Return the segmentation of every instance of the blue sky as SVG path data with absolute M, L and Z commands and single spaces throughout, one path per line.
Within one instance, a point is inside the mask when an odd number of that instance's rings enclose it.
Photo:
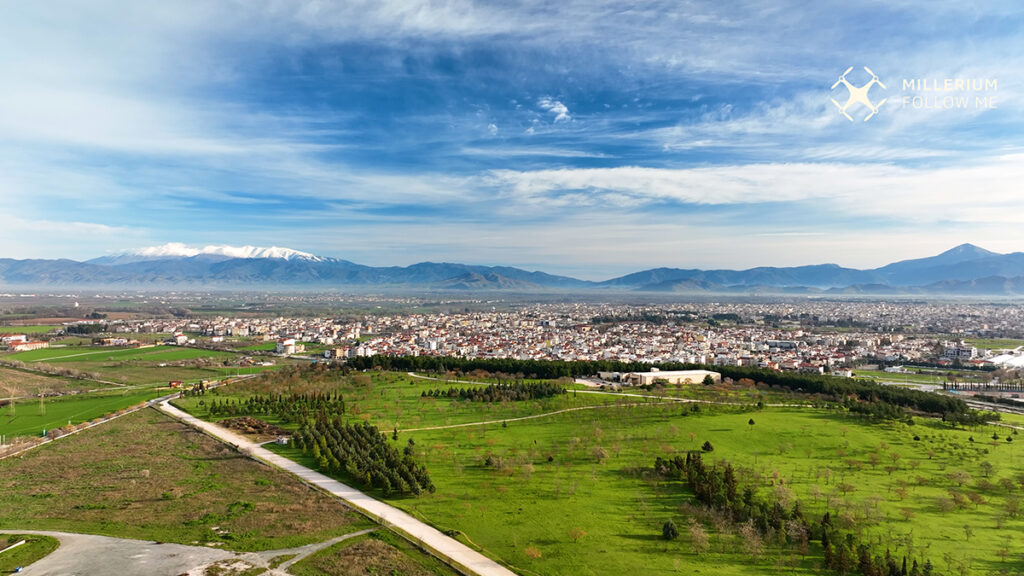
M 898 259 L 930 255 L 967 241 L 1000 252 L 1024 250 L 1024 169 L 1022 91 L 1024 11 L 1013 3 L 895 2 L 623 2 L 313 1 L 93 2 L 7 3 L 0 21 L 0 257 L 86 258 L 163 243 L 282 246 L 372 265 L 404 265 L 426 260 L 511 265 L 598 280 L 654 266 L 726 268 L 832 262 L 870 268 Z M 868 81 L 867 65 L 887 87 L 870 89 L 871 100 L 888 100 L 868 122 L 864 107 L 851 107 L 852 123 L 829 100 L 846 101 L 847 91 L 829 86 L 851 65 L 850 82 L 858 87 Z M 994 79 L 997 88 L 977 92 L 916 92 L 902 87 L 902 79 Z M 968 107 L 947 109 L 914 108 L 929 98 L 967 98 Z M 976 97 L 989 98 L 995 107 L 977 106 Z

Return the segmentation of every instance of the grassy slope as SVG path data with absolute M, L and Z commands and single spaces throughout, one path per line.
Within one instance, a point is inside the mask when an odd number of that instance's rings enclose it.
M 0 551 L 0 573 L 12 573 L 18 567 L 26 567 L 39 560 L 55 550 L 59 547 L 59 541 L 53 537 L 37 535 L 14 535 L 2 534 L 0 538 L 0 549 L 24 540 L 26 542 L 9 551 Z
M 314 542 L 371 526 L 335 500 L 309 489 L 283 473 L 255 463 L 220 444 L 152 410 L 144 410 L 29 452 L 25 456 L 0 461 L 0 488 L 6 503 L 0 510 L 0 527 L 7 529 L 48 529 L 192 544 L 218 541 L 226 548 L 240 550 L 278 549 Z M 215 526 L 230 533 L 214 531 Z
M 349 539 L 311 555 L 289 568 L 289 572 L 298 576 L 361 576 L 367 574 L 401 574 L 405 576 L 455 576 L 457 572 L 430 556 L 418 550 L 406 541 L 387 531 L 379 531 L 367 535 Z
M 908 545 L 898 539 L 913 533 L 913 546 L 945 570 L 962 561 L 970 565 L 967 574 L 984 574 L 1004 568 L 1020 571 L 1024 544 L 1004 538 L 1024 529 L 1022 518 L 1003 518 L 1008 490 L 997 485 L 1002 478 L 1022 483 L 1024 441 L 992 443 L 990 426 L 977 431 L 949 430 L 937 422 L 920 420 L 918 426 L 871 422 L 820 409 L 799 408 L 747 411 L 743 408 L 722 408 L 690 416 L 686 406 L 652 402 L 646 406 L 582 411 L 508 424 L 400 433 L 399 446 L 414 437 L 419 459 L 427 466 L 438 489 L 436 494 L 392 502 L 443 529 L 460 529 L 487 553 L 510 563 L 524 573 L 620 574 L 641 565 L 655 573 L 674 572 L 683 566 L 714 574 L 760 574 L 775 563 L 793 563 L 794 572 L 819 573 L 818 560 L 802 561 L 791 552 L 776 548 L 756 560 L 743 555 L 737 536 L 713 531 L 711 553 L 696 558 L 686 536 L 687 519 L 679 507 L 690 500 L 684 487 L 664 485 L 649 477 L 654 457 L 696 449 L 707 439 L 717 447 L 710 459 L 725 458 L 737 465 L 765 497 L 775 497 L 773 483 L 786 482 L 781 498 L 800 498 L 811 513 L 821 515 L 827 508 L 871 527 L 866 533 L 881 554 L 888 546 L 901 555 Z M 498 419 L 504 414 L 534 413 L 555 407 L 531 402 L 505 406 L 419 398 L 420 390 L 444 384 L 379 374 L 362 387 L 349 382 L 293 383 L 297 390 L 342 389 L 355 411 L 388 432 L 393 422 L 410 423 L 399 428 Z M 946 513 L 940 509 L 940 499 L 948 499 L 950 489 L 980 494 L 986 502 Z M 287 385 L 253 382 L 220 391 L 241 397 L 261 389 L 288 390 Z M 669 544 L 659 538 L 662 523 L 671 518 L 684 529 L 681 540 Z M 964 487 L 957 487 L 948 474 L 961 468 L 973 477 Z M 729 400 L 755 401 L 761 392 L 728 392 Z M 985 487 L 980 462 L 989 460 L 996 470 Z M 504 461 L 499 470 L 483 466 L 489 453 Z M 598 445 L 610 455 L 600 465 L 593 454 Z M 568 534 L 572 527 L 587 533 L 575 543 Z M 1001 564 L 997 551 L 1007 547 L 1011 560 Z M 202 417 L 197 398 L 184 403 Z M 550 402 L 581 402 L 581 395 Z
M 990 480 L 1018 477 L 1024 471 L 1021 444 L 982 442 L 991 431 L 951 431 L 935 425 L 879 425 L 817 410 L 778 409 L 759 412 L 680 417 L 667 408 L 652 407 L 627 410 L 618 419 L 581 413 L 481 430 L 457 429 L 412 434 L 439 490 L 435 495 L 393 502 L 443 528 L 458 528 L 489 552 L 517 566 L 547 574 L 621 574 L 640 564 L 655 573 L 672 572 L 681 560 L 688 566 L 715 574 L 760 574 L 778 557 L 776 552 L 755 564 L 739 551 L 735 536 L 712 534 L 712 554 L 696 558 L 685 537 L 669 544 L 659 539 L 661 523 L 670 518 L 685 527 L 687 521 L 678 507 L 689 499 L 681 486 L 668 486 L 643 477 L 656 455 L 695 449 L 707 439 L 716 447 L 709 459 L 724 458 L 743 468 L 764 495 L 772 496 L 775 473 L 809 509 L 820 515 L 829 503 L 833 512 L 845 510 L 873 527 L 868 533 L 881 541 L 879 553 L 888 545 L 902 554 L 897 537 L 912 532 L 916 550 L 928 549 L 933 562 L 944 568 L 943 555 L 971 563 L 969 574 L 985 574 L 1002 568 L 1023 571 L 1024 542 L 1005 538 L 1024 529 L 1024 519 L 1003 519 L 1001 530 L 995 527 L 1006 500 L 1006 488 L 979 489 L 980 460 L 991 461 L 997 469 Z M 937 504 L 956 484 L 947 478 L 950 471 L 963 469 L 974 477 L 961 491 L 982 493 L 988 503 L 953 512 L 941 512 Z M 1007 545 L 1018 563 L 1001 565 L 996 552 Z M 511 464 L 498 470 L 482 465 L 488 453 Z M 600 465 L 592 455 L 598 444 L 612 455 Z M 574 526 L 588 533 L 574 544 L 567 533 Z M 883 467 L 892 464 L 892 453 L 898 453 L 898 469 L 889 474 Z M 528 545 L 543 552 L 536 560 L 523 553 Z M 880 455 L 878 466 L 870 465 L 872 452 Z M 844 496 L 838 488 L 845 483 L 853 488 Z M 904 484 L 908 493 L 901 499 L 898 491 Z M 965 534 L 965 524 L 973 531 L 969 542 Z M 826 494 L 815 501 L 813 490 Z

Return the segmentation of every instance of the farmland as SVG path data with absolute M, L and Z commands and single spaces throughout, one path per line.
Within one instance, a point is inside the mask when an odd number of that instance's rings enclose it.
M 40 436 L 47 430 L 55 429 L 68 425 L 76 425 L 158 397 L 162 394 L 154 389 L 144 390 L 131 389 L 85 395 L 20 400 L 0 408 L 0 433 L 10 438 L 21 436 Z
M 0 356 L 6 365 L 0 367 L 0 398 L 23 398 L 0 406 L 0 433 L 9 437 L 24 435 L 39 435 L 45 430 L 83 422 L 166 393 L 168 383 L 176 380 L 190 383 L 256 373 L 277 368 L 272 366 L 239 365 L 240 355 L 230 352 L 179 347 L 154 346 L 138 348 L 98 348 L 94 346 L 67 346 L 36 350 Z M 47 395 L 44 399 L 25 397 Z
M 13 369 L 0 366 L 0 397 L 18 397 L 49 393 L 79 392 L 97 388 L 107 388 L 107 385 L 95 382 L 55 377 L 26 370 Z

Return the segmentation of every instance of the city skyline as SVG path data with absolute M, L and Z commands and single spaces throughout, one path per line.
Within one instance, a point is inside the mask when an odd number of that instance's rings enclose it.
M 1024 171 L 1020 134 L 1021 11 L 1010 3 L 994 3 L 983 9 L 950 3 L 782 6 L 650 3 L 624 10 L 611 3 L 520 4 L 510 7 L 469 2 L 213 3 L 142 6 L 101 1 L 82 7 L 14 5 L 0 26 L 0 48 L 11 57 L 0 70 L 0 239 L 9 258 L 89 258 L 163 243 L 280 246 L 377 266 L 442 261 L 514 266 L 595 280 L 657 266 L 729 269 L 831 263 L 860 269 L 931 255 L 968 242 L 1002 253 L 1021 250 L 1015 239 L 1024 202 L 1015 186 Z M 847 120 L 829 100 L 845 100 L 845 90 L 829 88 L 849 66 L 851 84 L 864 85 L 866 66 L 886 84 L 869 94 L 886 102 L 868 122 Z M 967 82 L 967 89 L 945 90 L 946 80 Z

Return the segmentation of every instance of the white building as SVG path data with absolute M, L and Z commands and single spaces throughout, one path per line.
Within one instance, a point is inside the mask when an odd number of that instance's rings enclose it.
M 699 384 L 703 382 L 706 377 L 710 376 L 715 383 L 720 383 L 722 378 L 720 373 L 706 370 L 693 370 L 663 371 L 653 368 L 650 372 L 637 372 L 624 374 L 620 377 L 622 382 L 634 385 L 649 385 L 657 382 L 661 382 L 669 384 Z

